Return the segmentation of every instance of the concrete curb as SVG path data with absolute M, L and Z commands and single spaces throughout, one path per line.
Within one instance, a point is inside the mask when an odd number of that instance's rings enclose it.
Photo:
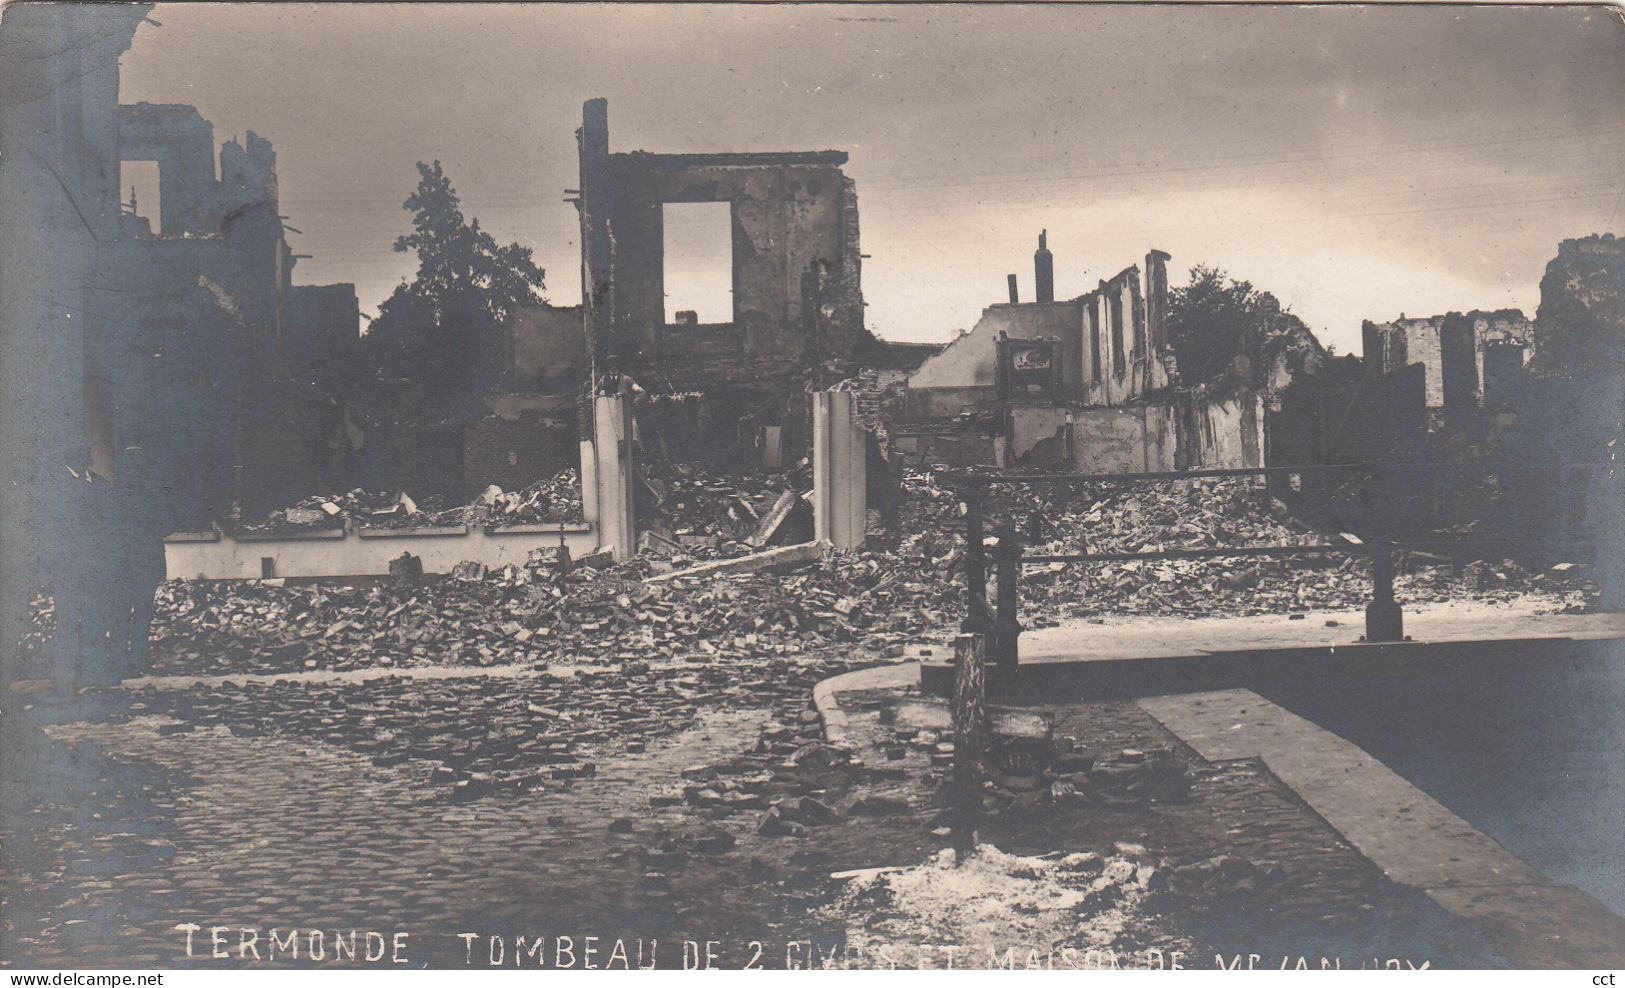
M 848 717 L 840 707 L 839 698 L 840 693 L 879 689 L 899 688 L 917 684 L 919 680 L 919 662 L 907 662 L 857 670 L 841 674 L 819 682 L 813 689 L 813 703 L 821 718 L 826 740 L 831 744 L 843 747 L 852 747 L 848 737 Z

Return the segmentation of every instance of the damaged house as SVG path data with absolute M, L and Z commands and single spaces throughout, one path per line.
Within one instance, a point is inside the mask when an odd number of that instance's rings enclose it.
M 1008 275 L 1009 301 L 988 306 L 975 327 L 929 358 L 910 376 L 898 410 L 897 442 L 907 456 L 926 462 L 1076 470 L 1083 472 L 1132 472 L 1261 465 L 1264 451 L 1262 405 L 1256 392 L 1243 388 L 1216 395 L 1205 388 L 1182 388 L 1168 333 L 1167 253 L 1149 251 L 1143 267 L 1129 266 L 1080 297 L 1058 301 L 1054 297 L 1054 259 L 1043 233 L 1034 256 L 1035 300 L 1020 302 L 1016 275 Z
M 269 142 L 252 133 L 217 148 L 210 124 L 190 105 L 119 103 L 118 61 L 151 9 L 149 4 L 39 4 L 7 9 L 5 71 L 0 83 L 0 196 L 8 204 L 0 246 L 0 290 L 8 306 L 4 451 L 6 542 L 0 549 L 8 576 L 2 634 L 14 642 L 19 598 L 44 583 L 56 597 L 65 658 L 80 678 L 100 678 L 128 665 L 144 643 L 153 590 L 164 571 L 160 539 L 169 532 L 230 519 L 249 492 L 273 503 L 314 486 L 343 452 L 342 414 L 309 370 L 352 345 L 360 325 L 352 287 L 293 285 L 294 255 L 279 211 L 274 153 Z M 157 199 L 124 199 L 132 162 L 157 169 Z
M 708 459 L 721 464 L 789 461 L 810 443 L 807 392 L 849 377 L 878 344 L 865 328 L 855 183 L 841 172 L 848 155 L 842 151 L 688 154 L 610 151 L 607 101 L 588 100 L 579 134 L 580 187 L 574 190 L 581 223 L 584 318 L 595 391 L 625 374 L 648 394 L 668 396 L 659 413 L 639 420 L 647 443 L 679 459 Z M 728 301 L 706 316 L 667 297 L 674 258 L 668 255 L 668 234 L 677 221 L 708 212 L 716 259 L 722 261 Z
M 1479 410 L 1505 397 L 1533 355 L 1534 327 L 1520 310 L 1454 312 L 1421 319 L 1403 317 L 1389 323 L 1362 322 L 1363 356 L 1372 374 L 1386 375 L 1418 363 L 1423 369 L 1424 401 L 1431 427 L 1437 429 L 1448 419 L 1471 419 Z

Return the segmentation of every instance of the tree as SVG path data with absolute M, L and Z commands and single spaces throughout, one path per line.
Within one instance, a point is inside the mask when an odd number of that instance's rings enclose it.
M 411 233 L 400 236 L 393 246 L 397 252 L 416 251 L 419 266 L 414 280 L 400 284 L 380 306 L 364 337 L 382 376 L 444 381 L 450 393 L 481 389 L 500 373 L 504 325 L 519 307 L 542 302 L 545 272 L 534 263 L 531 249 L 513 242 L 503 247 L 473 219 L 465 219 L 455 190 L 437 160 L 432 166 L 418 162 L 419 184 L 402 206 L 413 214 Z
M 1212 382 L 1225 376 L 1233 367 L 1247 376 L 1244 383 L 1257 387 L 1271 360 L 1284 349 L 1300 350 L 1305 356 L 1324 356 L 1324 351 L 1307 326 L 1268 292 L 1257 290 L 1249 281 L 1231 279 L 1221 268 L 1199 264 L 1190 270 L 1190 284 L 1169 291 L 1168 339 L 1175 352 L 1182 379 L 1191 384 Z M 1247 358 L 1238 365 L 1237 357 Z

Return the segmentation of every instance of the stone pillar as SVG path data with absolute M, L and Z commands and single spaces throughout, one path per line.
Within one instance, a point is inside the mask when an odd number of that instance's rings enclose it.
M 579 472 L 583 510 L 583 520 L 590 524 L 596 525 L 599 519 L 595 443 L 589 439 L 584 439 L 579 442 L 580 453 L 579 458 L 580 467 Z
M 850 392 L 823 391 L 813 394 L 814 470 L 814 506 L 815 538 L 842 549 L 854 548 L 862 544 L 865 537 L 867 510 L 866 496 L 867 434 L 855 420 L 855 396 Z
M 632 410 L 630 394 L 597 396 L 594 400 L 594 426 L 591 461 L 596 500 L 596 520 L 599 547 L 612 546 L 616 561 L 630 560 L 636 551 L 633 487 L 634 474 L 633 447 L 631 439 Z M 583 480 L 585 485 L 588 457 L 583 458 Z
M 1146 255 L 1145 287 L 1144 300 L 1148 355 L 1157 356 L 1167 346 L 1168 286 L 1166 263 L 1172 256 L 1163 251 L 1154 249 Z

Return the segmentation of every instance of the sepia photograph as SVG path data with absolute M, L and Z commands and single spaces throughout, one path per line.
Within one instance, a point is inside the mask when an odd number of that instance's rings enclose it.
M 0 959 L 11 985 L 155 986 L 372 971 L 1609 971 L 1625 969 L 1625 8 L 1616 4 L 121 2 L 11 0 L 0 9 Z

